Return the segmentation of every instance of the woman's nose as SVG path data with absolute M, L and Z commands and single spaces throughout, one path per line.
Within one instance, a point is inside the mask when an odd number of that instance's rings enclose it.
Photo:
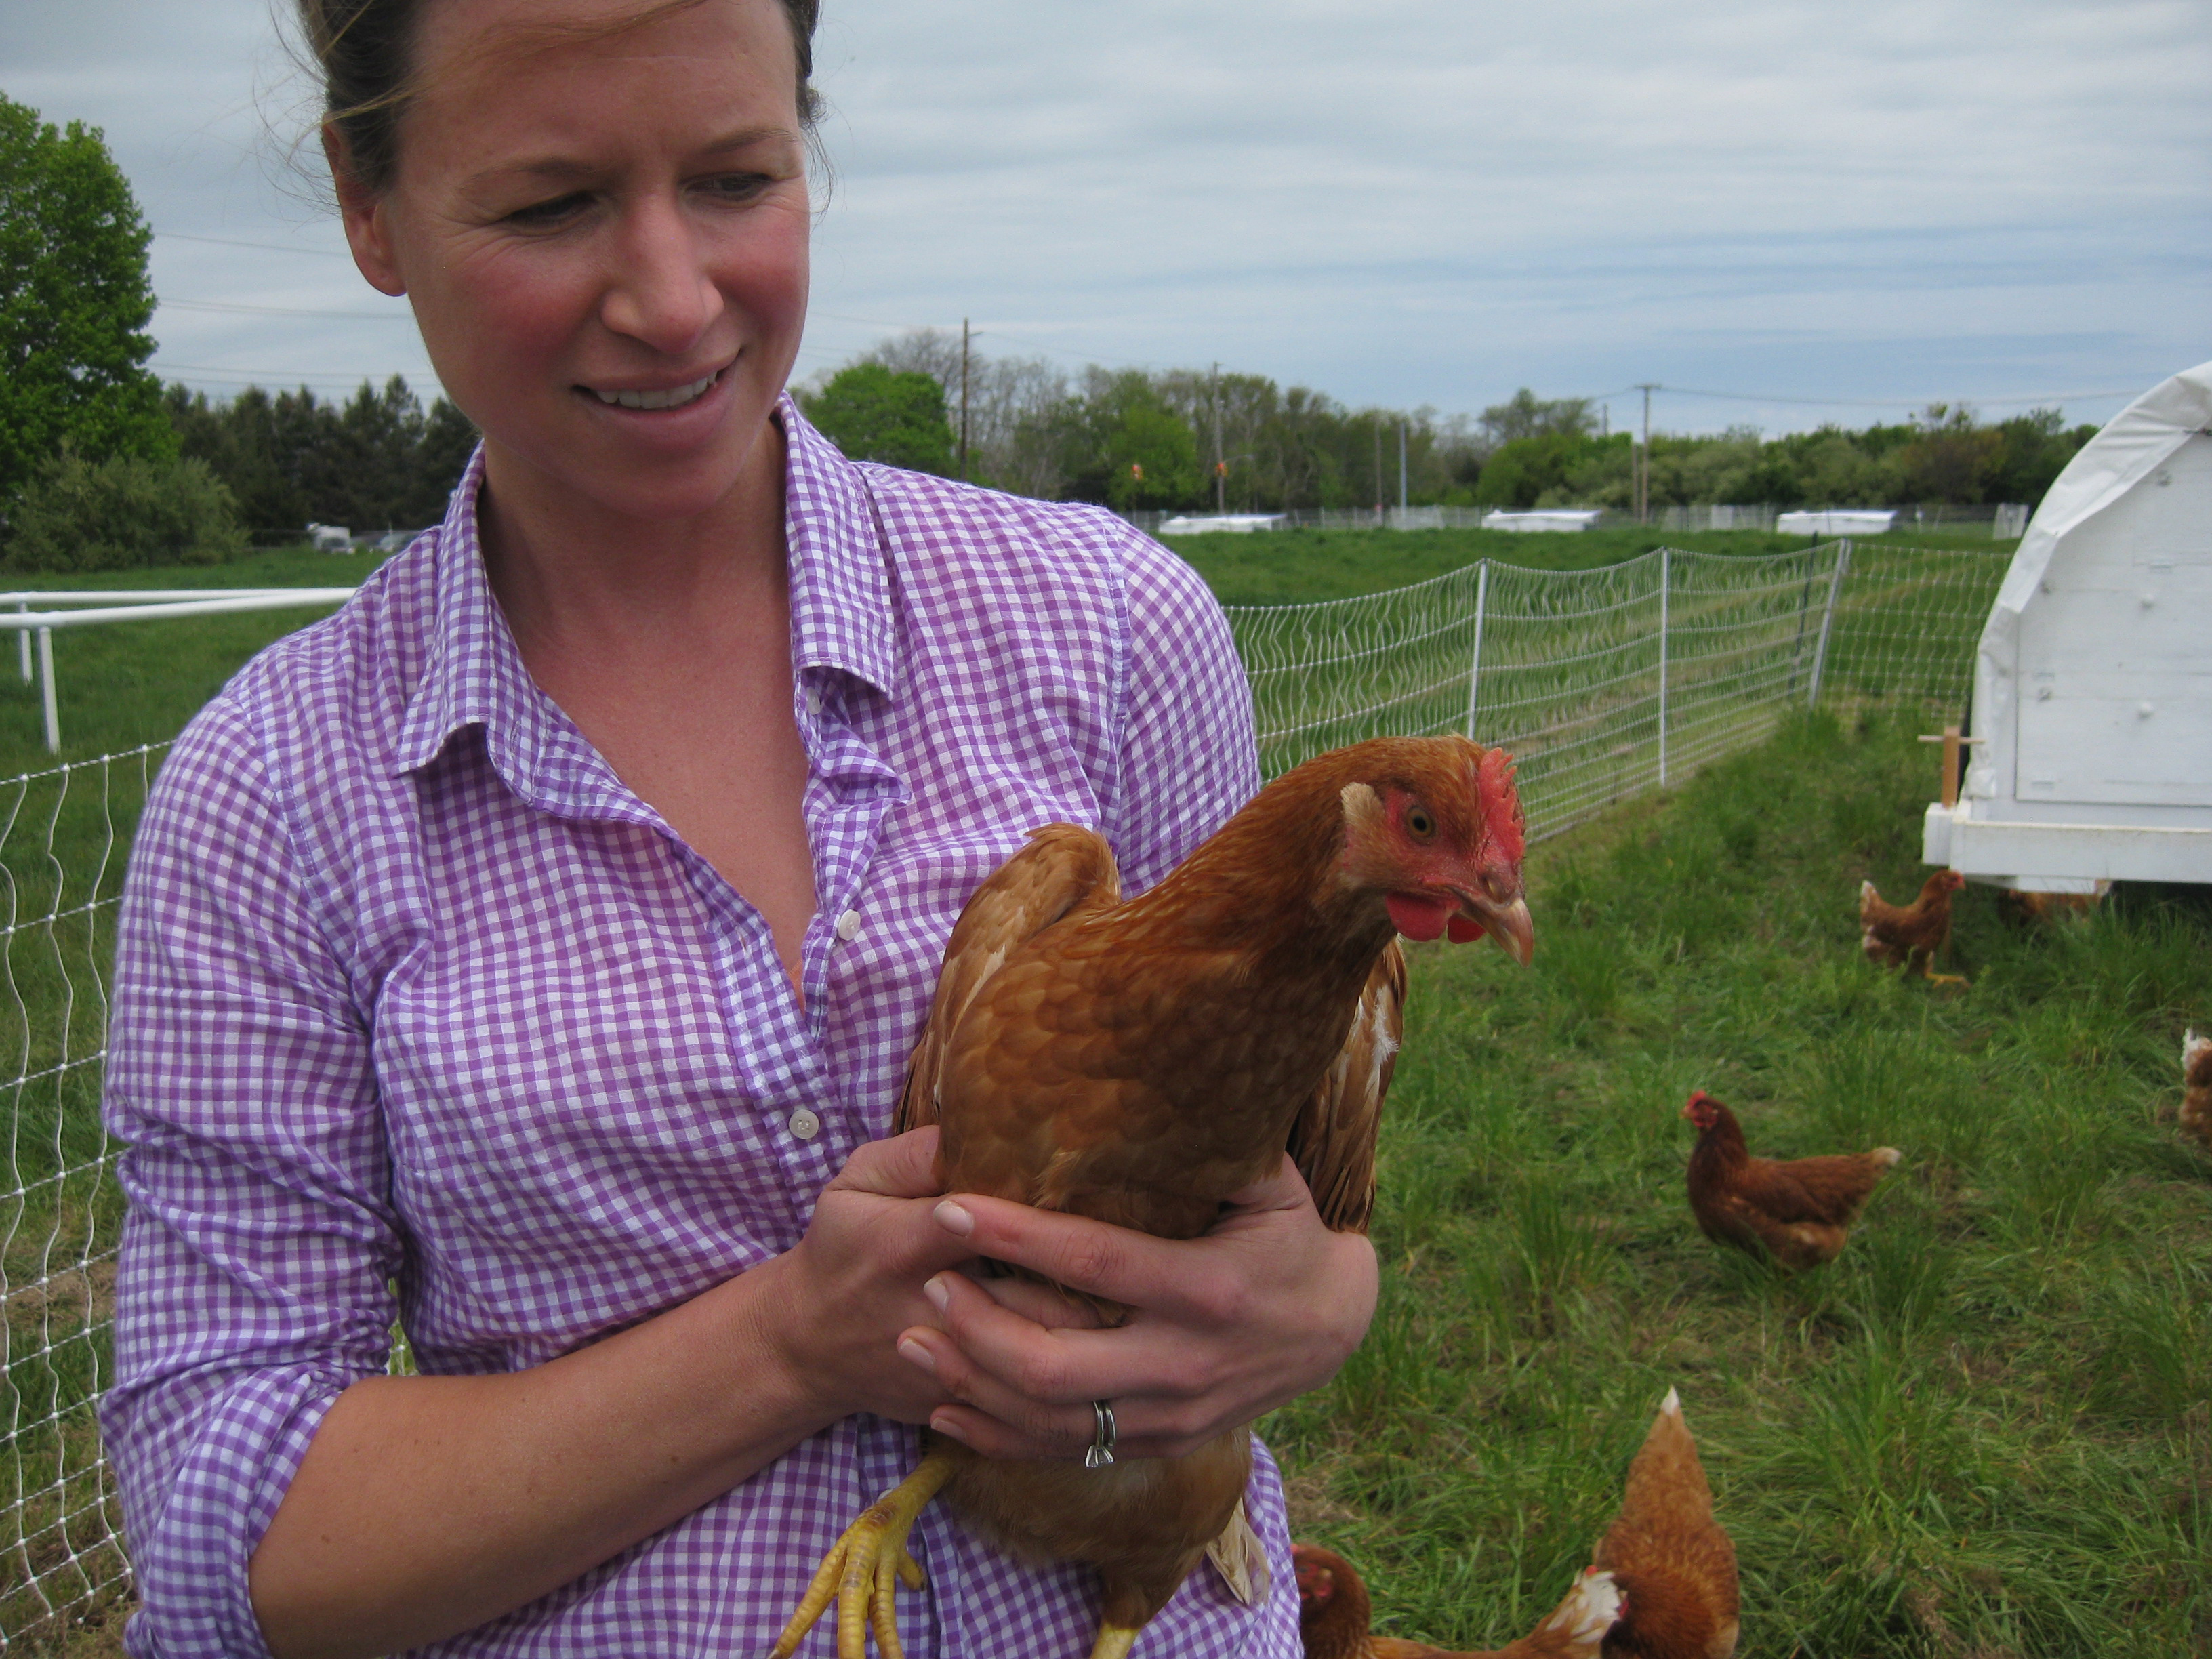
M 680 355 L 694 344 L 723 310 L 723 297 L 707 267 L 704 253 L 680 209 L 670 203 L 640 203 L 626 214 L 601 308 L 601 319 L 612 331 L 635 338 L 665 355 Z

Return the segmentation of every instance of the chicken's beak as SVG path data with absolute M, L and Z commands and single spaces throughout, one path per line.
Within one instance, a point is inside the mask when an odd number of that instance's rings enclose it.
M 1516 898 L 1509 905 L 1501 907 L 1484 902 L 1468 908 L 1473 918 L 1498 945 L 1525 968 L 1532 963 L 1534 944 L 1533 922 L 1524 898 Z

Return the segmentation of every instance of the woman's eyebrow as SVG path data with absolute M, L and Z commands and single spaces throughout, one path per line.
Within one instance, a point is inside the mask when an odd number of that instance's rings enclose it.
M 605 164 L 568 155 L 555 153 L 499 162 L 472 175 L 468 182 L 475 186 L 519 177 L 558 182 L 604 173 Z M 802 142 L 798 133 L 787 125 L 775 124 L 739 129 L 709 140 L 692 153 L 696 155 L 714 155 L 750 149 L 763 143 L 779 142 L 796 145 Z

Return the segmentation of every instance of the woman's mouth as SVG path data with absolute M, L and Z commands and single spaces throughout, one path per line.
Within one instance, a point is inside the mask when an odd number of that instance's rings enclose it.
M 724 371 L 717 370 L 700 380 L 678 387 L 656 391 L 629 391 L 610 392 L 593 387 L 587 387 L 603 404 L 643 410 L 657 410 L 680 408 L 700 398 L 716 384 Z

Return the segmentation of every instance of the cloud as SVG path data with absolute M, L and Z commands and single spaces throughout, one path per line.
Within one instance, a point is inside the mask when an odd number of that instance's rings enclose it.
M 1547 393 L 1606 392 L 1644 379 L 1710 390 L 1863 401 L 2135 391 L 2202 356 L 2212 310 L 2203 249 L 2212 245 L 2212 15 L 2197 0 L 1952 0 L 1949 4 L 1723 0 L 1674 7 L 1597 0 L 1507 6 L 1491 0 L 829 0 L 817 56 L 836 185 L 817 231 L 815 308 L 801 373 L 848 357 L 895 325 L 980 324 L 986 349 L 1113 362 L 1225 365 L 1317 386 L 1352 402 L 1473 410 L 1526 383 Z M 286 193 L 270 124 L 291 108 L 264 0 L 203 0 L 189 9 L 147 0 L 0 0 L 0 86 L 50 115 L 101 124 L 161 230 L 310 249 L 283 255 L 172 240 L 157 245 L 156 283 L 173 300 L 356 313 L 337 317 L 164 308 L 162 362 L 358 378 L 427 369 L 403 309 L 373 295 L 340 258 L 336 227 Z M 1879 409 L 1662 397 L 1661 415 L 1677 426 L 1861 420 Z M 2076 418 L 2109 415 L 2118 398 L 2072 400 Z

